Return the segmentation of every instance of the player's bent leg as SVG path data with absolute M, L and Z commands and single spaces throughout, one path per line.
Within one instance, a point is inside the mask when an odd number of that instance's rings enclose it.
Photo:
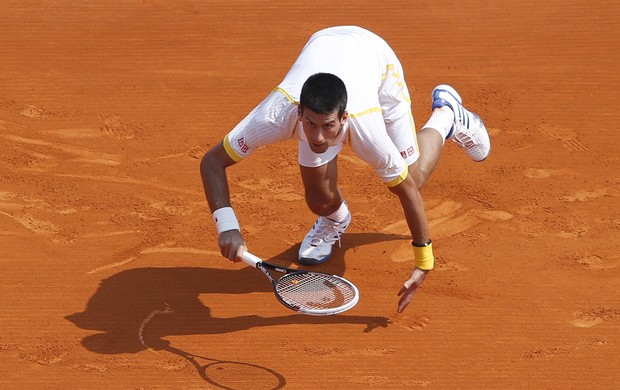
M 342 202 L 342 197 L 337 185 L 337 157 L 325 164 L 317 167 L 310 167 L 300 166 L 300 171 L 305 193 L 305 198 L 309 208 L 314 213 L 320 216 L 325 216 L 335 212 Z
M 425 184 L 434 170 L 439 160 L 443 144 L 442 136 L 434 128 L 424 128 L 417 133 L 417 139 L 420 152 L 420 156 L 413 164 L 409 165 L 409 172 L 412 176 L 416 184 L 418 189 L 421 189 Z
M 332 253 L 333 245 L 340 240 L 341 236 L 349 225 L 351 221 L 351 215 L 337 186 L 337 162 L 335 158 L 326 164 L 313 168 L 301 166 L 301 175 L 305 190 L 306 201 L 310 209 L 319 217 L 302 242 L 299 251 L 299 263 L 307 265 L 314 265 L 322 263 L 328 260 Z

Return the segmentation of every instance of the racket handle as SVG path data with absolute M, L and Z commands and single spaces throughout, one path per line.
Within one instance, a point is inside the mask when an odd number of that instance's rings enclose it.
M 243 251 L 245 252 L 241 255 L 241 259 L 247 264 L 251 266 L 256 268 L 257 264 L 263 261 L 258 257 L 250 253 L 251 252 Z

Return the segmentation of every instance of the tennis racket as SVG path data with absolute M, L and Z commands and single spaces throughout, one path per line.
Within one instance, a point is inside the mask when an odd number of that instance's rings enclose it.
M 297 270 L 266 263 L 256 256 L 246 251 L 241 258 L 245 263 L 261 270 L 267 277 L 273 285 L 275 295 L 279 302 L 288 308 L 303 314 L 321 316 L 337 314 L 350 309 L 356 305 L 359 299 L 359 292 L 356 286 L 347 280 L 339 276 L 316 272 L 301 270 Z M 279 272 L 285 274 L 277 279 L 270 271 Z

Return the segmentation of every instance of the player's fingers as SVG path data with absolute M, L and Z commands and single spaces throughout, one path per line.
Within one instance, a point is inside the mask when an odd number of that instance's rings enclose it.
M 398 295 L 400 295 L 406 291 L 412 289 L 415 291 L 415 289 L 417 289 L 418 284 L 410 279 L 405 282 L 404 282 Z
M 398 313 L 402 313 L 409 304 L 411 300 L 411 297 L 406 294 L 399 300 L 397 311 Z
M 399 290 L 397 295 L 400 296 L 406 291 L 407 291 L 407 289 L 406 285 L 403 285 L 400 290 Z
M 222 256 L 231 261 L 235 261 L 236 253 L 232 250 L 232 246 L 229 244 L 225 244 L 220 247 L 220 251 L 222 255 Z
M 221 246 L 220 248 L 220 252 L 223 257 L 228 259 L 228 248 L 225 246 Z
M 418 282 L 412 282 L 408 279 L 403 285 L 397 294 L 401 297 L 398 305 L 397 312 L 400 313 L 408 306 L 412 299 L 416 291 L 418 286 Z

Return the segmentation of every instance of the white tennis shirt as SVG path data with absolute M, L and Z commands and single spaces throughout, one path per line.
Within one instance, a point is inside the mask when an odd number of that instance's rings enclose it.
M 341 26 L 321 30 L 312 36 L 283 80 L 274 91 L 225 137 L 224 143 L 227 153 L 236 161 L 243 159 L 262 146 L 289 139 L 299 139 L 299 161 L 301 165 L 311 167 L 325 164 L 336 156 L 344 143 L 348 143 L 360 158 L 371 165 L 383 182 L 390 186 L 399 184 L 407 176 L 407 167 L 420 157 L 415 135 L 415 127 L 411 113 L 409 94 L 404 79 L 402 67 L 394 52 L 384 40 L 370 31 L 354 26 Z M 348 98 L 347 110 L 349 118 L 338 139 L 325 153 L 317 154 L 312 152 L 297 117 L 297 108 L 303 83 L 312 75 L 320 72 L 333 74 L 339 77 L 346 86 Z

